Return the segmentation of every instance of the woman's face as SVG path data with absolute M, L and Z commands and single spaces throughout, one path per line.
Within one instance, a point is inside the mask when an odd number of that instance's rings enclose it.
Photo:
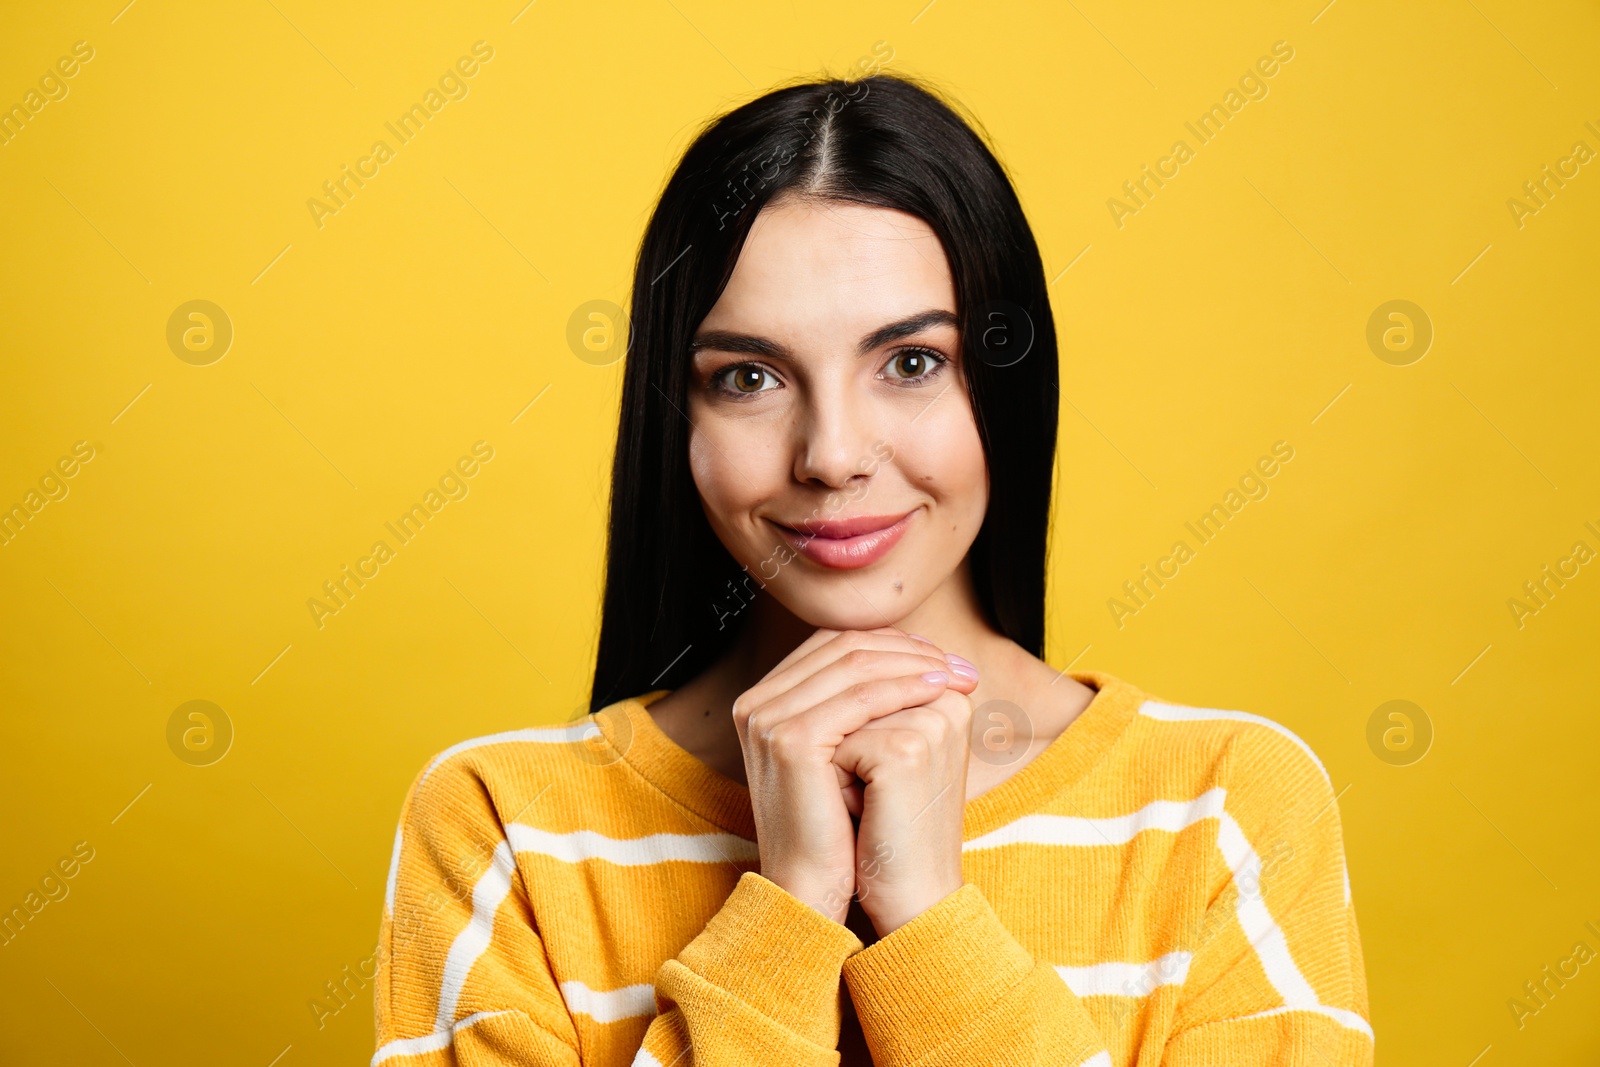
M 987 510 L 988 473 L 961 366 L 954 285 L 940 241 L 925 221 L 894 209 L 783 198 L 767 205 L 756 218 L 725 290 L 696 331 L 689 394 L 691 469 L 710 525 L 733 557 L 749 570 L 751 591 L 765 586 L 791 613 L 813 626 L 855 630 L 897 623 L 926 601 L 961 568 Z

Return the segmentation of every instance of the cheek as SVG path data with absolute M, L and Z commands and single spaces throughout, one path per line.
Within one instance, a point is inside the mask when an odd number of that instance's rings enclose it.
M 709 433 L 697 429 L 691 431 L 688 452 L 690 469 L 709 522 L 724 542 L 740 540 L 748 536 L 748 513 L 767 497 L 766 489 L 771 483 L 770 465 L 772 457 L 753 447 L 751 442 L 738 439 L 737 435 Z
M 732 506 L 737 489 L 737 482 L 724 454 L 715 443 L 699 432 L 691 431 L 688 454 L 691 471 L 697 489 L 708 512 L 712 516 L 714 525 L 722 525 L 717 517 L 723 514 Z
M 982 443 L 969 409 L 949 412 L 944 418 L 920 418 L 896 446 L 896 462 L 902 464 L 908 478 L 921 490 L 935 497 L 953 520 L 970 512 L 981 518 L 987 504 L 989 479 Z

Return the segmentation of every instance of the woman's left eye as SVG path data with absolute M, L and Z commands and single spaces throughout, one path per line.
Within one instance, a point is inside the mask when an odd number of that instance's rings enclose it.
M 930 379 L 939 373 L 947 361 L 943 355 L 930 349 L 922 348 L 908 348 L 895 352 L 885 365 L 885 370 L 891 379 L 906 382 L 922 382 Z

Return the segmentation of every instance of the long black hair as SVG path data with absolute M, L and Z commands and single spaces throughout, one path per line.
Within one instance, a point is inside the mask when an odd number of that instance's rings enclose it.
M 670 176 L 645 231 L 635 267 L 618 433 L 613 465 L 603 610 L 590 710 L 659 688 L 674 689 L 704 670 L 730 646 L 748 613 L 736 609 L 762 582 L 744 571 L 715 536 L 702 510 L 688 459 L 687 391 L 690 340 L 729 280 L 752 221 L 764 205 L 782 193 L 897 209 L 925 220 L 942 242 L 953 278 L 966 379 L 991 479 L 988 511 L 968 557 L 979 601 L 993 627 L 1038 657 L 1043 655 L 1046 561 L 1058 404 L 1057 347 L 1041 256 L 1016 194 L 1002 166 L 966 119 L 917 79 L 877 73 L 855 80 L 827 78 L 777 88 L 707 123 Z

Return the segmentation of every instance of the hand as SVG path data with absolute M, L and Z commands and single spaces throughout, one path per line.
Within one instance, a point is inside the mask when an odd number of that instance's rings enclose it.
M 834 760 L 841 769 L 866 782 L 857 839 L 857 897 L 881 938 L 962 887 L 961 848 L 972 712 L 968 695 L 976 686 L 976 677 L 945 689 L 928 702 L 873 719 L 843 739 L 835 749 Z M 933 644 L 925 642 L 929 655 L 944 656 Z
M 931 704 L 953 685 L 972 685 L 953 673 L 938 649 L 888 627 L 867 631 L 818 630 L 734 702 L 732 713 L 743 752 L 757 833 L 762 875 L 838 923 L 844 921 L 856 884 L 857 842 L 850 815 L 861 810 L 864 798 L 850 769 L 833 761 L 840 742 L 873 720 Z

